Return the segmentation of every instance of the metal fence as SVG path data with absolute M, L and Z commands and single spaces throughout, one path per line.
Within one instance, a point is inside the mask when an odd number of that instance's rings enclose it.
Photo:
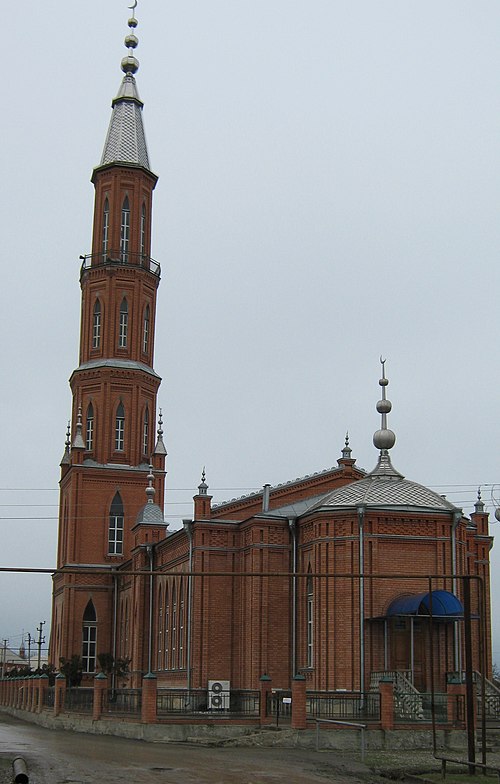
M 401 693 L 395 694 L 395 705 L 394 718 L 397 723 L 430 723 L 432 719 L 432 693 L 417 693 L 411 692 L 407 694 Z M 434 693 L 434 716 L 437 723 L 445 724 L 451 722 L 463 721 L 464 703 L 462 695 L 454 695 L 451 701 L 449 695 L 445 693 Z
M 200 714 L 221 715 L 258 716 L 260 711 L 260 691 L 242 690 L 234 690 L 217 692 L 217 700 L 211 699 L 211 693 L 205 689 L 167 689 L 159 688 L 157 692 L 157 716 L 163 716 L 173 714 Z
M 129 715 L 140 715 L 142 706 L 142 689 L 110 689 L 104 692 L 103 712 L 114 714 Z
M 43 694 L 43 706 L 49 708 L 53 708 L 55 700 L 55 687 L 53 686 L 44 689 Z
M 65 695 L 64 706 L 65 710 L 78 712 L 91 713 L 93 710 L 93 698 L 94 692 L 93 688 L 81 687 L 72 687 L 66 689 Z
M 306 692 L 306 714 L 311 717 L 345 720 L 380 721 L 380 695 L 376 693 L 358 693 Z

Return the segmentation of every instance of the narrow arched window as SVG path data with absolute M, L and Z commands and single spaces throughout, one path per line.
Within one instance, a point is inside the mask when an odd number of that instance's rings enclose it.
M 178 637 L 179 641 L 178 645 L 179 651 L 178 664 L 179 668 L 183 668 L 184 664 L 184 596 L 183 583 L 181 578 L 179 593 L 179 622 L 178 620 L 179 632 Z
M 127 344 L 128 320 L 128 304 L 126 299 L 124 298 L 121 303 L 119 317 L 119 339 L 118 344 L 120 348 L 126 348 Z
M 127 263 L 128 261 L 130 234 L 130 208 L 128 196 L 126 196 L 122 205 L 121 218 L 120 248 L 121 261 Z
M 141 255 L 143 258 L 146 254 L 146 207 L 143 202 L 141 214 L 140 233 L 140 239 Z
M 123 503 L 120 494 L 117 492 L 114 497 L 110 509 L 108 533 L 108 554 L 113 555 L 119 555 L 123 554 L 124 515 Z
M 91 402 L 87 407 L 86 424 L 86 450 L 91 452 L 93 448 L 94 432 L 94 412 L 93 407 Z
M 150 320 L 150 308 L 148 304 L 144 311 L 143 334 L 143 352 L 146 353 L 148 352 L 149 344 Z
M 172 614 L 171 637 L 171 667 L 172 669 L 176 668 L 177 664 L 177 599 L 176 586 L 175 583 L 173 587 L 172 598 Z
M 313 667 L 313 654 L 314 640 L 313 636 L 314 630 L 314 604 L 313 581 L 312 576 L 308 576 L 307 580 L 306 599 L 306 623 L 307 627 L 306 642 L 307 646 L 306 657 L 306 661 L 307 667 Z
M 163 646 L 163 622 L 164 618 L 163 613 L 163 588 L 161 584 L 158 590 L 157 607 L 158 618 L 157 637 L 157 670 L 162 670 Z
M 118 406 L 116 413 L 115 428 L 115 451 L 124 451 L 125 418 L 125 414 L 124 407 L 121 402 Z
M 100 347 L 101 331 L 101 307 L 99 299 L 97 299 L 94 305 L 93 314 L 92 343 L 92 348 L 96 349 Z
M 109 202 L 106 197 L 104 204 L 103 215 L 102 243 L 102 253 L 105 261 L 108 253 L 109 231 Z
M 96 666 L 96 649 L 97 627 L 97 620 L 95 608 L 92 599 L 88 601 L 83 617 L 82 650 L 82 668 L 84 672 L 89 673 L 95 672 Z
M 144 415 L 143 428 L 143 455 L 146 456 L 149 454 L 149 411 L 147 407 L 146 407 Z
M 165 589 L 165 605 L 164 628 L 164 668 L 165 670 L 169 669 L 170 663 L 169 651 L 170 641 L 170 614 L 169 591 L 169 586 L 167 585 Z

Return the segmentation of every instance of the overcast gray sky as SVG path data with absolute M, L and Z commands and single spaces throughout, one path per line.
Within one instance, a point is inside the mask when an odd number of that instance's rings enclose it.
M 500 3 L 490 0 L 140 0 L 137 8 L 140 70 L 137 77 L 153 170 L 160 175 L 155 198 L 153 255 L 163 266 L 158 305 L 155 369 L 164 378 L 158 400 L 164 411 L 169 474 L 166 512 L 172 529 L 192 511 L 190 501 L 205 464 L 213 495 L 221 501 L 268 482 L 275 484 L 336 464 L 347 429 L 358 464 L 370 471 L 377 459 L 371 436 L 378 425 L 379 355 L 387 356 L 388 394 L 394 405 L 388 422 L 398 436 L 392 462 L 408 478 L 431 486 L 470 513 L 479 484 L 491 510 L 492 494 L 500 500 L 498 389 L 499 249 Z M 0 462 L 1 566 L 55 566 L 59 466 L 71 404 L 68 379 L 79 358 L 79 255 L 90 251 L 93 204 L 92 168 L 99 163 L 114 97 L 121 81 L 120 64 L 129 13 L 126 0 L 95 4 L 18 0 L 5 13 L 3 36 L 3 118 L 0 150 L 2 236 Z M 22 629 L 33 634 L 39 620 L 50 621 L 50 578 L 1 576 L 0 634 L 18 645 Z M 495 629 L 495 647 L 500 662 L 500 622 Z M 498 572 L 499 554 L 492 551 L 493 572 Z

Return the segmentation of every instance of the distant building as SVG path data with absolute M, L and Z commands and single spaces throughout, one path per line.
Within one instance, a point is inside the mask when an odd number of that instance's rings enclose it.
M 50 661 L 57 666 L 61 657 L 81 656 L 87 679 L 95 675 L 100 652 L 131 660 L 129 683 L 135 687 L 147 671 L 154 671 L 161 686 L 207 688 L 212 680 L 236 688 L 257 689 L 260 677 L 267 673 L 275 687 L 288 688 L 294 675 L 303 674 L 311 691 L 363 691 L 389 671 L 422 691 L 444 687 L 447 676 L 464 668 L 464 577 L 480 577 L 486 593 L 480 601 L 477 579 L 471 580 L 471 611 L 478 631 L 478 618 L 485 619 L 483 644 L 488 675 L 491 670 L 488 516 L 479 498 L 470 518 L 440 495 L 403 477 L 393 466 L 389 454 L 396 438 L 386 423 L 390 410 L 384 364 L 381 380 L 380 427 L 373 439 L 379 454 L 375 468 L 368 474 L 356 466 L 347 438 L 336 467 L 215 506 L 203 474 L 194 502 L 194 517 L 180 530 L 169 534 L 163 515 L 166 453 L 160 416 L 156 435 L 158 376 L 153 368 L 157 287 L 161 268 L 151 257 L 152 196 L 157 180 L 150 167 L 135 76 L 136 20 L 132 17 L 126 43 L 131 49 L 122 62 L 124 77 L 116 98 L 101 161 L 92 174 L 95 194 L 92 252 L 83 259 L 80 277 L 82 300 L 79 364 L 70 379 L 73 396 L 72 421 L 61 466 L 58 571 L 54 576 Z M 481 669 L 479 634 L 474 634 L 473 667 Z

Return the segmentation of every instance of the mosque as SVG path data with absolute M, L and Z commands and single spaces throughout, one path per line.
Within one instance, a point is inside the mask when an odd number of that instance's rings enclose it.
M 166 451 L 157 397 L 161 380 L 153 368 L 157 292 L 161 275 L 160 264 L 151 257 L 153 197 L 157 179 L 151 168 L 143 124 L 143 108 L 136 82 L 137 21 L 134 12 L 125 41 L 128 52 L 121 64 L 124 76 L 112 106 L 112 114 L 101 160 L 94 170 L 95 200 L 91 252 L 81 259 L 81 327 L 79 363 L 71 376 L 72 416 L 61 466 L 57 571 L 54 575 L 50 660 L 57 668 L 61 658 L 81 657 L 85 684 L 99 671 L 100 653 L 129 661 L 128 686 L 139 687 L 145 674 L 152 672 L 163 687 L 194 689 L 256 689 L 263 674 L 270 677 L 274 686 L 287 689 L 295 675 L 304 676 L 309 691 L 368 691 L 373 681 L 391 671 L 423 693 L 432 685 L 443 691 L 448 678 L 464 669 L 464 604 L 476 628 L 472 645 L 473 669 L 491 671 L 489 552 L 492 544 L 487 514 L 479 497 L 470 518 L 442 496 L 406 478 L 392 465 L 390 453 L 396 437 L 387 425 L 391 404 L 387 396 L 388 380 L 382 361 L 379 402 L 380 427 L 373 436 L 375 468 L 368 474 L 357 466 L 347 439 L 335 467 L 215 506 L 204 473 L 193 501 L 193 514 L 180 530 L 169 532 L 164 517 Z

